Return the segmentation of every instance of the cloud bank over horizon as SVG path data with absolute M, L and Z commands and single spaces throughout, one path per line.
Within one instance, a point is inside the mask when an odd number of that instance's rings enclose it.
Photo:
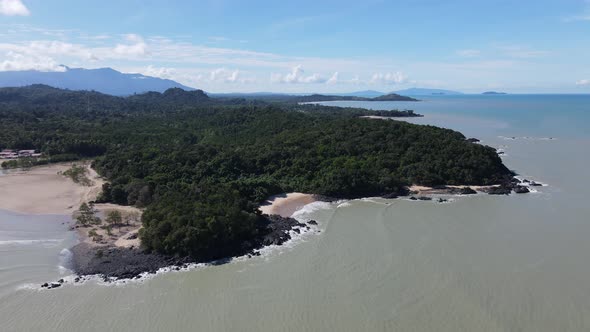
M 370 4 L 349 4 L 344 11 L 302 17 L 280 14 L 284 3 L 267 9 L 278 18 L 259 17 L 246 23 L 243 15 L 252 8 L 230 0 L 233 11 L 208 5 L 197 6 L 201 12 L 199 21 L 184 23 L 192 5 L 174 6 L 159 5 L 137 8 L 123 3 L 117 12 L 109 11 L 116 3 L 107 0 L 100 4 L 83 4 L 66 0 L 53 7 L 46 2 L 14 0 L 0 0 L 0 14 L 7 18 L 0 25 L 0 71 L 64 71 L 64 66 L 86 68 L 111 67 L 122 72 L 135 73 L 175 80 L 182 84 L 211 91 L 234 91 L 333 92 L 371 89 L 389 92 L 415 86 L 470 91 L 501 90 L 511 92 L 584 92 L 590 84 L 580 77 L 590 77 L 590 70 L 585 56 L 590 57 L 590 48 L 582 43 L 560 46 L 535 36 L 549 37 L 550 31 L 561 29 L 572 35 L 586 20 L 563 20 L 564 17 L 583 17 L 588 13 L 589 1 L 563 8 L 563 13 L 541 19 L 539 25 L 554 24 L 553 30 L 540 32 L 531 27 L 530 31 L 521 29 L 521 37 L 510 36 L 499 39 L 480 29 L 478 23 L 463 23 L 457 19 L 443 19 L 444 25 L 436 26 L 436 30 L 453 29 L 456 36 L 450 38 L 432 38 L 433 27 L 427 17 L 438 13 L 422 9 L 420 18 L 412 14 L 413 5 L 403 4 L 409 15 L 396 18 L 408 27 L 405 34 L 376 34 L 375 21 L 389 26 L 389 21 L 379 20 L 382 13 Z M 507 31 L 523 17 L 499 16 L 490 18 L 504 23 L 498 30 Z M 442 5 L 439 10 L 450 15 L 472 17 L 452 10 L 452 6 Z M 353 31 L 339 24 L 352 18 L 360 20 Z M 474 10 L 494 11 L 466 1 L 464 5 Z M 541 0 L 548 8 L 559 5 L 558 0 Z M 367 10 L 375 17 L 365 20 L 357 15 Z

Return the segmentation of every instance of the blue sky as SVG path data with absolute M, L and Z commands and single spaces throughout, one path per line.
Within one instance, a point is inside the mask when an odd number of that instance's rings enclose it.
M 536 0 L 440 1 L 426 0 L 382 1 L 376 0 L 354 1 L 154 1 L 121 0 L 117 1 L 15 0 L 0 0 L 0 71 L 36 69 L 45 71 L 64 70 L 59 65 L 89 68 L 111 67 L 124 72 L 135 72 L 176 80 L 184 84 L 214 92 L 257 91 L 298 92 L 344 92 L 371 89 L 388 92 L 413 86 L 452 89 L 473 92 L 496 90 L 518 93 L 569 93 L 590 92 L 590 0 Z

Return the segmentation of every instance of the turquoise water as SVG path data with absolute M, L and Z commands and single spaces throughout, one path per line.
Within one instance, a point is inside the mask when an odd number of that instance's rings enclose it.
M 458 97 L 431 97 L 420 103 L 350 102 L 327 103 L 384 109 L 411 108 L 427 116 L 411 122 L 437 125 L 459 130 L 505 152 L 504 164 L 528 178 L 548 185 L 528 195 L 455 197 L 447 204 L 402 200 L 369 199 L 334 203 L 314 203 L 299 211 L 296 217 L 303 221 L 313 218 L 319 222 L 318 228 L 279 248 L 270 248 L 260 257 L 236 260 L 232 263 L 158 275 L 145 281 L 121 285 L 103 285 L 98 280 L 48 291 L 39 290 L 35 283 L 63 277 L 59 255 L 69 238 L 58 217 L 19 216 L 0 212 L 0 242 L 11 232 L 27 239 L 56 239 L 62 242 L 45 244 L 18 242 L 0 247 L 0 331 L 404 331 L 531 331 L 590 331 L 590 265 L 587 260 L 590 249 L 590 205 L 588 201 L 590 150 L 590 96 L 462 96 Z

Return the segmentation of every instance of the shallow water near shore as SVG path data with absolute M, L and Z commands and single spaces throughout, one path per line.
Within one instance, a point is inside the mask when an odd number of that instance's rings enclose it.
M 358 103 L 351 105 L 378 108 L 410 108 L 427 116 L 411 122 L 429 123 L 459 130 L 505 152 L 504 162 L 523 177 L 549 185 L 527 195 L 454 197 L 451 203 L 419 202 L 404 200 L 365 199 L 331 204 L 317 202 L 296 213 L 300 220 L 317 219 L 320 232 L 309 233 L 283 247 L 265 250 L 263 256 L 185 271 L 159 274 L 141 282 L 106 285 L 93 281 L 46 291 L 34 286 L 43 282 L 56 280 L 69 273 L 59 267 L 67 256 L 59 254 L 76 240 L 63 223 L 68 216 L 29 216 L 0 211 L 0 331 L 97 331 L 110 330 L 133 331 L 191 330 L 214 331 L 581 331 L 590 329 L 590 265 L 587 258 L 590 251 L 590 206 L 587 195 L 590 179 L 586 171 L 590 158 L 590 97 L 570 96 L 537 96 L 497 96 L 491 97 L 434 97 L 419 103 Z

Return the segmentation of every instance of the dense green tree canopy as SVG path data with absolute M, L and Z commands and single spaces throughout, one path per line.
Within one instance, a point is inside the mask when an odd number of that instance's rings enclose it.
M 142 241 L 148 248 L 166 253 L 207 257 L 213 247 L 222 248 L 253 235 L 260 217 L 256 207 L 265 197 L 282 192 L 297 191 L 344 198 L 385 195 L 410 184 L 434 185 L 449 184 L 485 185 L 499 182 L 511 174 L 493 148 L 467 142 L 462 134 L 451 130 L 402 122 L 365 119 L 357 116 L 382 114 L 366 110 L 239 100 L 211 101 L 203 94 L 194 92 L 188 96 L 179 91 L 119 98 L 90 92 L 46 91 L 40 88 L 28 94 L 18 91 L 7 97 L 0 92 L 0 148 L 38 149 L 53 161 L 95 158 L 94 168 L 109 181 L 103 188 L 102 201 L 147 207 L 143 220 Z M 174 104 L 175 97 L 183 102 Z

